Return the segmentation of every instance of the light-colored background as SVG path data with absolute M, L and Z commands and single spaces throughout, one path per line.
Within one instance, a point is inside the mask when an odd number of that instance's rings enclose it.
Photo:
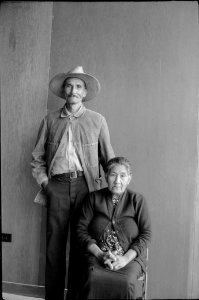
M 149 253 L 149 270 L 148 297 L 155 299 L 199 298 L 198 284 L 199 276 L 197 269 L 199 262 L 198 239 L 198 194 L 197 190 L 198 162 L 197 142 L 198 138 L 198 62 L 199 44 L 198 5 L 197 1 L 169 2 L 35 2 L 1 3 L 1 49 L 2 79 L 1 83 L 2 161 L 2 188 L 3 232 L 12 233 L 12 243 L 3 243 L 3 281 L 8 282 L 19 283 L 27 285 L 42 286 L 44 282 L 45 248 L 45 210 L 32 203 L 38 188 L 32 177 L 30 168 L 31 154 L 40 122 L 46 112 L 62 106 L 65 102 L 48 92 L 48 80 L 57 73 L 67 71 L 77 65 L 82 65 L 86 72 L 93 74 L 99 79 L 102 88 L 100 95 L 85 106 L 101 113 L 106 117 L 109 127 L 112 143 L 116 154 L 128 157 L 134 165 L 134 175 L 131 188 L 143 194 L 147 199 L 152 219 L 153 237 Z

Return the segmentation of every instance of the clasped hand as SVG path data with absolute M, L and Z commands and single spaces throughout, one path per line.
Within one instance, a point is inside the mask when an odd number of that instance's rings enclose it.
M 115 252 L 108 251 L 103 253 L 102 258 L 103 263 L 105 266 L 107 268 L 111 270 L 118 270 L 123 267 L 128 263 L 126 258 L 124 257 L 126 256 L 121 256 L 116 254 L 116 252 Z

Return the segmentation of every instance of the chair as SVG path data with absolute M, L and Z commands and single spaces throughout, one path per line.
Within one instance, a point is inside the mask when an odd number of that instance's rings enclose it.
M 142 295 L 141 299 L 146 300 L 147 298 L 147 287 L 148 279 L 147 268 L 146 266 L 146 271 L 144 272 L 143 270 L 143 272 L 138 279 L 139 282 L 140 280 L 142 285 L 141 289 L 142 291 Z M 146 259 L 148 263 L 148 249 L 147 247 L 146 254 Z M 139 297 L 138 299 L 140 299 Z

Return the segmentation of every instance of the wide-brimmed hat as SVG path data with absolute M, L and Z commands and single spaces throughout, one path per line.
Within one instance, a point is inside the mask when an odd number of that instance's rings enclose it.
M 100 89 L 100 85 L 99 81 L 95 77 L 85 73 L 82 66 L 78 66 L 66 73 L 60 73 L 55 76 L 50 80 L 49 87 L 52 92 L 57 96 L 62 98 L 65 99 L 65 96 L 63 86 L 64 81 L 68 78 L 78 78 L 85 82 L 87 93 L 86 97 L 81 101 L 87 101 L 93 99 L 99 93 Z

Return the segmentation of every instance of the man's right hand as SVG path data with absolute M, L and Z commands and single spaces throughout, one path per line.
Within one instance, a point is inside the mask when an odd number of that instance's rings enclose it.
M 48 185 L 48 180 L 44 180 L 46 181 L 42 182 L 41 186 L 43 189 L 44 190 L 45 190 L 47 185 Z

